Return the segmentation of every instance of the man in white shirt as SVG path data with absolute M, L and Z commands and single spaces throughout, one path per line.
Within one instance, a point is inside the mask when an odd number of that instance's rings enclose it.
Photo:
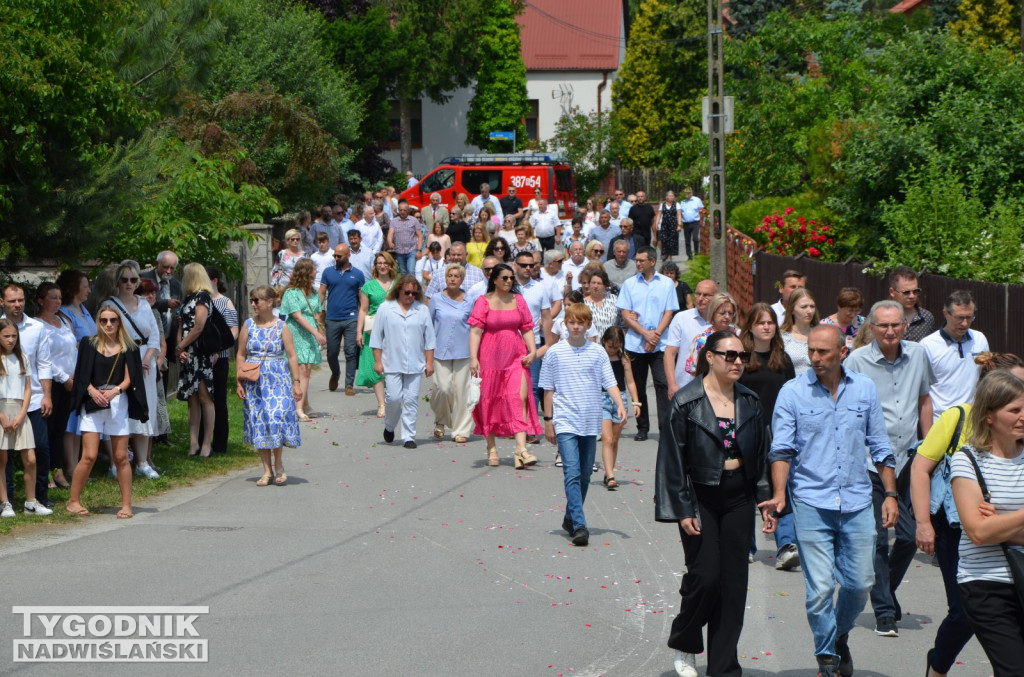
M 560 284 L 556 278 L 546 279 L 543 277 L 546 272 L 544 266 L 545 253 L 538 251 L 533 252 L 534 262 L 534 266 L 531 271 L 531 275 L 534 280 L 541 281 L 547 285 L 551 306 L 551 314 L 553 319 L 561 316 L 564 285 L 564 282 Z
M 798 271 L 790 269 L 783 273 L 781 282 L 778 285 L 780 300 L 770 306 L 776 315 L 777 321 L 780 327 L 784 323 L 785 317 L 785 307 L 788 301 L 790 294 L 796 289 L 806 287 L 806 276 Z
M 50 465 L 50 451 L 46 418 L 52 414 L 51 386 L 52 376 L 49 342 L 41 321 L 28 317 L 24 314 L 25 294 L 21 287 L 12 283 L 3 289 L 3 308 L 6 318 L 18 327 L 20 347 L 24 358 L 29 367 L 31 392 L 27 416 L 35 441 L 36 471 L 35 503 L 25 502 L 25 514 L 50 515 L 53 503 L 48 499 L 48 485 Z M 9 461 L 6 467 L 6 482 L 10 499 L 14 497 L 13 472 L 14 463 Z
M 355 224 L 355 229 L 360 232 L 362 243 L 362 247 L 374 254 L 380 252 L 384 244 L 383 232 L 376 220 L 375 215 L 375 209 L 371 206 L 365 206 L 363 212 L 363 219 Z
M 376 253 L 366 248 L 363 242 L 361 233 L 358 228 L 352 228 L 347 234 L 349 244 L 350 252 L 349 262 L 352 267 L 362 272 L 366 280 L 372 279 L 373 266 Z
M 976 307 L 970 291 L 958 290 L 949 295 L 943 309 L 945 323 L 944 327 L 922 339 L 920 343 L 927 351 L 936 380 L 930 391 L 934 421 L 948 408 L 972 401 L 979 376 L 979 366 L 973 361 L 977 355 L 990 349 L 988 341 L 982 332 L 969 329 L 975 318 Z
M 673 397 L 676 391 L 692 381 L 694 377 L 685 371 L 684 367 L 694 337 L 706 330 L 710 323 L 706 315 L 711 298 L 717 293 L 717 285 L 713 280 L 707 279 L 698 283 L 694 295 L 695 307 L 676 314 L 667 331 L 664 359 L 669 398 Z
M 483 259 L 481 263 L 481 270 L 483 278 L 472 285 L 466 292 L 466 299 L 472 307 L 478 298 L 486 293 L 490 275 L 496 265 L 502 261 L 494 256 L 490 256 Z
M 692 188 L 686 187 L 684 191 L 684 199 L 678 203 L 682 216 L 683 232 L 687 257 L 690 261 L 695 254 L 699 252 L 700 228 L 700 211 L 705 207 L 700 198 L 693 196 Z
M 546 251 L 554 249 L 557 242 L 561 241 L 562 229 L 558 214 L 557 206 L 549 205 L 547 200 L 540 197 L 537 201 L 537 211 L 530 218 L 530 223 L 534 231 L 535 236 L 539 239 L 542 249 Z
M 334 265 L 334 255 L 329 246 L 329 236 L 325 233 L 318 233 L 316 242 L 318 250 L 311 255 L 310 258 L 316 266 L 316 274 L 313 287 L 319 289 L 321 278 L 324 270 Z
M 621 214 L 620 203 L 616 202 L 610 202 L 607 208 L 611 217 L 610 222 L 615 228 L 619 228 L 621 224 L 621 219 L 626 218 L 625 214 Z
M 552 297 L 557 296 L 558 300 L 561 301 L 565 293 L 566 278 L 563 268 L 565 260 L 565 254 L 561 251 L 552 249 L 543 253 L 544 266 L 541 270 L 541 278 L 548 283 L 551 291 Z
M 562 271 L 566 282 L 570 284 L 573 291 L 582 288 L 578 277 L 589 262 L 585 256 L 585 249 L 583 241 L 574 241 L 569 248 L 569 259 L 565 261 L 562 267 Z
M 406 170 L 405 174 L 407 181 L 407 189 L 413 187 L 418 184 L 418 180 L 415 176 L 411 170 Z
M 490 203 L 494 209 L 499 221 L 503 221 L 504 214 L 498 199 L 490 194 L 490 184 L 485 182 L 480 185 L 480 194 L 475 197 L 471 203 L 474 218 L 476 218 L 480 210 L 485 203 Z

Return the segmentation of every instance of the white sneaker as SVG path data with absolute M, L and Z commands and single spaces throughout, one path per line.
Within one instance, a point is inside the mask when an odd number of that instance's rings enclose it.
M 39 516 L 43 516 L 52 515 L 53 511 L 37 501 L 30 502 L 25 502 L 24 509 L 26 514 L 33 514 Z
M 110 478 L 117 479 L 117 466 L 114 464 L 112 462 L 108 470 L 108 475 Z
M 9 502 L 3 502 L 0 506 L 0 517 L 5 518 L 12 518 L 16 516 L 16 514 L 11 503 Z
M 161 476 L 148 464 L 137 464 L 135 471 L 136 475 L 150 479 L 157 479 Z
M 674 666 L 676 673 L 679 677 L 698 677 L 695 660 L 695 654 L 678 651 L 675 653 Z

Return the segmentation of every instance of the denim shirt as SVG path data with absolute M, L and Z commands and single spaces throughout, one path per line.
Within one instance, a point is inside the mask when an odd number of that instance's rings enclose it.
M 787 461 L 791 464 L 789 485 L 793 498 L 819 509 L 854 512 L 871 506 L 871 483 L 864 461 L 865 445 L 874 463 L 895 467 L 894 457 L 886 430 L 883 413 L 874 383 L 868 377 L 843 369 L 835 400 L 812 369 L 786 383 L 779 393 L 772 421 L 773 437 L 768 462 Z

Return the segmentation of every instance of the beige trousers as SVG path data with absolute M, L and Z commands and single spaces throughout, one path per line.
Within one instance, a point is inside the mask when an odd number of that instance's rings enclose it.
M 435 417 L 435 423 L 450 428 L 452 436 L 468 436 L 472 433 L 473 425 L 472 410 L 467 407 L 467 398 L 470 386 L 470 375 L 469 358 L 452 360 L 434 360 L 435 371 L 433 375 L 434 391 L 431 397 L 430 404 Z

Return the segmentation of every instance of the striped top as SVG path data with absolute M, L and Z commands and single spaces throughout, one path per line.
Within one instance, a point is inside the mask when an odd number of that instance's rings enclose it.
M 1000 515 L 1024 508 L 1024 453 L 1013 459 L 1006 459 L 978 451 L 967 444 L 964 449 L 970 449 L 975 456 L 991 496 L 991 501 Z M 959 545 L 958 583 L 982 580 L 1008 584 L 1013 582 L 1003 550 L 1000 544 L 978 545 L 972 543 L 964 530 Z M 969 458 L 963 453 L 955 453 L 951 460 L 951 479 L 962 478 L 977 481 L 974 469 Z M 1013 548 L 1024 552 L 1024 547 L 1012 546 Z
M 617 386 L 607 351 L 592 341 L 586 341 L 582 347 L 576 347 L 563 340 L 548 349 L 542 361 L 538 384 L 539 389 L 554 391 L 552 406 L 553 423 L 556 434 L 571 434 L 579 436 L 595 436 L 601 433 L 603 391 Z

